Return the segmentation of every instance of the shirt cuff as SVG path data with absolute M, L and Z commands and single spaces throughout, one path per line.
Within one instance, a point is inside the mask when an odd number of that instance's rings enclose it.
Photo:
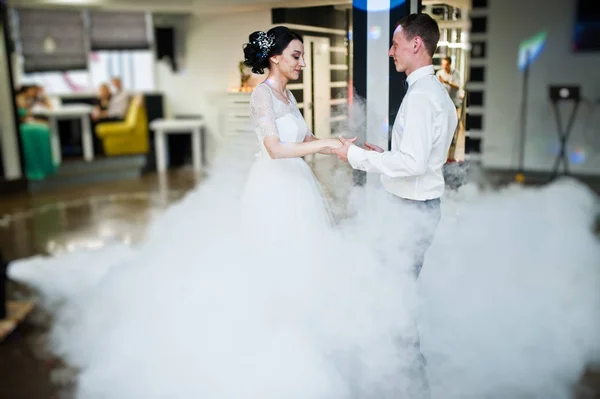
M 363 149 L 355 145 L 351 145 L 348 151 L 347 157 L 350 164 L 354 169 L 364 170 L 363 164 L 367 159 L 366 150 Z

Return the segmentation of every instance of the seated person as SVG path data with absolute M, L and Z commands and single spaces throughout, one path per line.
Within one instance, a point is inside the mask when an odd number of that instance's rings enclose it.
M 99 86 L 98 98 L 91 115 L 93 132 L 95 132 L 97 123 L 121 121 L 125 118 L 109 112 L 113 96 L 110 91 L 109 84 L 104 83 Z M 98 136 L 94 134 L 94 151 L 96 156 L 104 155 L 102 140 Z
M 42 86 L 38 85 L 34 85 L 33 100 L 33 106 L 35 106 L 48 109 L 52 109 L 54 107 L 53 106 L 50 100 L 46 94 L 44 89 Z
M 29 123 L 48 124 L 46 119 L 33 116 L 32 111 L 33 108 L 36 104 L 36 100 L 37 88 L 34 86 L 28 85 L 24 85 L 16 91 L 16 97 L 15 97 L 19 119 L 20 123 Z
M 34 117 L 31 112 L 33 106 L 32 95 L 34 91 L 30 86 L 26 86 L 19 89 L 16 94 L 16 102 L 18 110 L 19 122 L 19 131 L 21 139 L 21 143 L 24 155 L 25 173 L 28 179 L 33 180 L 41 180 L 55 173 L 57 166 L 54 162 L 51 146 L 51 132 L 47 122 Z
M 114 92 L 110 100 L 107 112 L 108 112 L 108 117 L 113 118 L 112 120 L 124 120 L 129 106 L 129 96 L 127 92 L 123 90 L 121 79 L 117 77 L 113 77 L 111 81 L 114 88 Z
M 32 85 L 23 85 L 21 88 L 20 93 L 24 98 L 28 108 L 31 112 L 35 109 L 52 109 L 52 105 L 44 90 L 42 86 L 34 84 Z
M 108 112 L 109 104 L 111 99 L 111 95 L 110 90 L 108 84 L 104 83 L 100 85 L 97 100 L 92 112 L 92 120 L 99 122 L 107 120 L 110 120 Z

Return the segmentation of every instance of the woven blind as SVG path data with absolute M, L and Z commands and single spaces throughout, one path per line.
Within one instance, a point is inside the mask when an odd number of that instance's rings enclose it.
M 145 13 L 129 12 L 98 12 L 94 11 L 90 13 L 91 35 L 91 46 L 92 50 L 124 50 L 149 49 L 150 47 L 146 15 Z
M 51 71 L 59 71 L 87 69 L 88 60 L 85 41 L 82 13 L 77 11 L 29 9 L 19 9 L 17 13 L 19 27 L 18 31 L 24 62 L 24 73 Z

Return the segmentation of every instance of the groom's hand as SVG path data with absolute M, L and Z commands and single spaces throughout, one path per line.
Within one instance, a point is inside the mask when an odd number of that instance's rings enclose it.
M 385 150 L 376 145 L 365 142 L 364 144 L 367 149 L 381 153 L 385 152 L 383 151 Z
M 357 139 L 356 137 L 352 139 L 347 139 L 343 137 L 340 137 L 340 142 L 342 143 L 342 147 L 335 149 L 331 151 L 341 160 L 345 162 L 348 162 L 347 154 L 349 149 Z

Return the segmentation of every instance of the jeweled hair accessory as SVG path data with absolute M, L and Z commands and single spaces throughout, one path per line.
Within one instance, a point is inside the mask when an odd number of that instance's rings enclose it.
M 267 57 L 270 50 L 275 44 L 275 39 L 274 35 L 269 35 L 262 31 L 258 33 L 258 38 L 251 43 L 254 45 L 258 45 L 261 50 L 260 57 Z

